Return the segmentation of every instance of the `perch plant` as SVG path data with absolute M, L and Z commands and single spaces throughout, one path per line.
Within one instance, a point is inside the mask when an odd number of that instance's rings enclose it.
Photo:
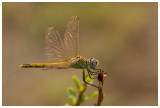
M 98 91 L 95 91 L 87 95 L 86 96 L 85 92 L 88 86 L 87 84 L 83 82 L 83 84 L 80 82 L 77 76 L 73 76 L 72 78 L 76 86 L 77 90 L 77 93 L 76 91 L 73 87 L 69 87 L 67 90 L 68 95 L 71 102 L 71 104 L 67 103 L 65 105 L 79 106 L 82 102 L 93 99 L 94 98 L 98 96 L 97 102 L 93 104 L 96 106 L 100 106 L 102 102 L 104 97 L 104 93 L 102 92 L 104 80 L 106 75 L 108 74 L 106 73 L 102 72 L 104 71 L 99 71 L 101 72 L 99 73 L 97 78 L 98 80 Z M 89 74 L 85 74 L 86 81 L 92 84 L 94 80 L 95 79 L 91 79 L 88 75 Z

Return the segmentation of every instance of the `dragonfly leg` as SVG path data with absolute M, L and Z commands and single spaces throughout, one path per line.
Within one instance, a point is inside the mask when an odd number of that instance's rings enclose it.
M 83 68 L 83 81 L 87 84 L 97 88 L 99 88 L 99 87 L 95 85 L 88 82 L 86 82 L 85 77 L 85 72 Z
M 95 70 L 99 70 L 100 71 L 102 69 L 93 69 Z
M 97 70 L 99 71 L 93 71 L 90 69 L 89 68 L 89 73 L 92 75 L 96 75 L 101 71 Z
M 90 71 L 87 71 L 90 78 L 93 79 L 98 78 L 96 77 L 92 78 L 94 77 L 90 76 L 94 74 L 90 73 Z

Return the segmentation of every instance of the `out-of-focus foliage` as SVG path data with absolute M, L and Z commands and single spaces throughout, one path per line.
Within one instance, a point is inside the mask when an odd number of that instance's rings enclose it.
M 72 78 L 74 81 L 76 85 L 78 90 L 80 91 L 81 87 L 82 87 L 81 83 L 78 79 L 77 76 L 73 76 Z
M 139 106 L 154 105 L 158 105 L 158 29 L 158 3 L 151 2 L 145 3 L 130 3 L 114 3 L 110 2 L 100 3 L 54 3 L 56 2 L 48 3 L 20 3 L 16 2 L 12 3 L 4 2 L 2 4 L 2 60 L 2 105 L 13 106 L 24 105 L 22 106 L 33 105 L 39 106 L 42 105 L 64 105 L 64 103 L 68 102 L 68 97 L 66 92 L 66 88 L 71 87 L 76 88 L 76 85 L 72 81 L 72 76 L 76 74 L 81 82 L 82 80 L 82 70 L 71 69 L 61 70 L 53 70 L 51 69 L 44 71 L 40 69 L 25 69 L 19 68 L 20 64 L 48 62 L 48 61 L 45 55 L 45 37 L 46 29 L 50 26 L 55 26 L 63 39 L 66 26 L 72 15 L 80 17 L 80 55 L 86 57 L 94 57 L 99 60 L 99 68 L 109 73 L 104 83 L 104 90 L 105 96 L 102 105 L 114 106 L 119 105 L 130 106 L 134 105 Z M 92 105 L 97 100 L 95 98 L 82 103 L 81 105 Z M 97 90 L 96 88 L 88 86 L 86 93 L 87 95 Z M 96 80 L 93 84 L 97 84 Z
M 85 100 L 93 99 L 94 97 L 98 96 L 98 91 L 96 91 L 92 93 L 85 97 Z
M 75 83 L 77 88 L 77 93 L 74 88 L 70 87 L 68 88 L 67 92 L 69 97 L 71 101 L 71 105 L 75 105 L 78 100 L 78 97 L 82 91 L 86 88 L 87 88 L 88 84 L 87 86 L 81 86 L 85 84 L 81 84 L 81 83 L 78 78 L 77 76 L 73 76 L 72 78 L 74 82 Z M 87 95 L 85 94 L 85 90 L 84 93 L 82 95 L 81 99 L 79 101 L 83 102 L 94 98 L 98 96 L 98 91 L 95 91 Z M 91 80 L 86 80 L 87 82 L 92 83 L 93 83 L 93 79 Z M 88 79 L 90 79 L 88 75 L 86 74 L 85 78 Z M 68 106 L 70 104 L 67 103 L 64 105 Z M 91 106 L 95 104 L 93 103 L 92 103 Z

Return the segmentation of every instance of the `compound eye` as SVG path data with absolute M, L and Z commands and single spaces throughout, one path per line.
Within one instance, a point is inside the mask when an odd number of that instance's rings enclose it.
M 96 59 L 96 65 L 100 64 L 99 63 L 98 59 L 97 61 Z
M 91 58 L 90 63 L 91 61 L 91 66 L 90 66 L 93 70 L 95 68 L 97 64 L 97 60 L 95 58 Z

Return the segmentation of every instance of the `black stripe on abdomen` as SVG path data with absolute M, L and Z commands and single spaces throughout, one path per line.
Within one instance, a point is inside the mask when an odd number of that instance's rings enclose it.
M 25 68 L 44 68 L 44 66 L 40 66 L 36 65 L 38 66 L 35 65 L 35 66 L 28 64 L 24 64 L 20 67 Z

